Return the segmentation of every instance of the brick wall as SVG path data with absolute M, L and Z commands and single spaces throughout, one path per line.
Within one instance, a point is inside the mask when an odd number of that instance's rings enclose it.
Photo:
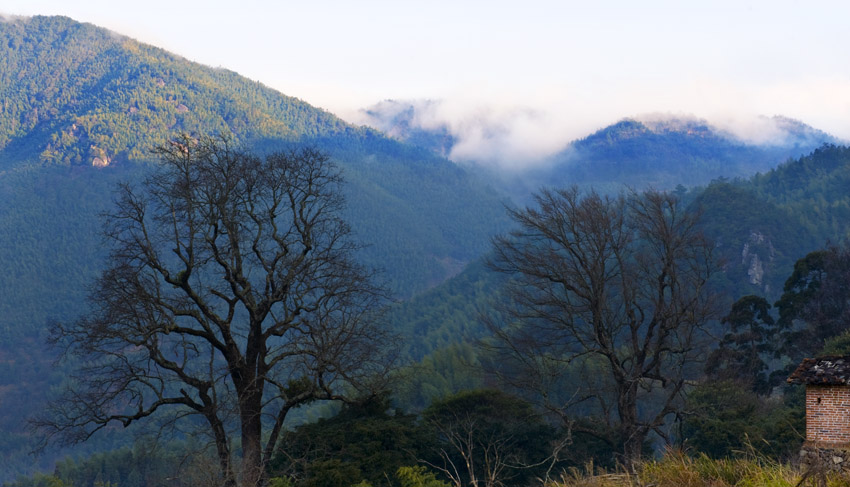
M 829 386 L 807 385 L 806 390 L 806 439 L 811 442 L 826 443 L 850 443 L 850 386 Z

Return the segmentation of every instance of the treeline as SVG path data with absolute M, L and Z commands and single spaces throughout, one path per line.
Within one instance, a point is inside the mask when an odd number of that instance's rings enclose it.
M 445 487 L 467 479 L 499 479 L 523 485 L 537 478 L 554 474 L 567 465 L 576 465 L 591 458 L 582 448 L 573 448 L 572 452 L 555 458 L 550 451 L 558 442 L 557 431 L 526 401 L 499 391 L 478 389 L 455 394 L 434 402 L 419 414 L 410 414 L 392 407 L 386 396 L 372 397 L 362 402 L 343 405 L 333 416 L 300 426 L 285 433 L 283 439 L 288 447 L 277 454 L 268 467 L 271 485 L 336 486 L 386 486 L 399 485 Z M 213 485 L 216 478 L 205 463 L 213 460 L 199 442 L 178 442 L 160 445 L 140 440 L 134 447 L 96 454 L 81 460 L 68 459 L 58 462 L 52 474 L 43 474 L 3 484 L 8 487 L 110 486 L 143 487 L 157 485 Z M 465 466 L 467 459 L 474 459 L 474 465 Z

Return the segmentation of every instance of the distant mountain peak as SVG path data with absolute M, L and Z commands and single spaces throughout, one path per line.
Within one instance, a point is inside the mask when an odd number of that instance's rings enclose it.
M 786 148 L 803 147 L 816 147 L 825 143 L 840 143 L 840 140 L 799 120 L 780 115 L 732 119 L 713 122 L 691 115 L 658 114 L 657 113 L 625 118 L 586 137 L 591 138 L 598 133 L 618 132 L 624 138 L 650 133 L 658 135 L 673 134 L 696 138 L 711 138 L 724 139 L 736 144 Z
M 678 133 L 696 137 L 706 137 L 731 136 L 713 125 L 706 120 L 694 116 L 668 115 L 666 116 L 659 115 L 645 116 L 639 118 L 644 125 L 655 134 Z
M 570 144 L 570 149 L 584 150 L 596 146 L 614 146 L 629 141 L 642 140 L 641 144 L 650 144 L 650 146 L 660 146 L 672 144 L 681 145 L 687 140 L 703 144 L 708 141 L 723 143 L 732 143 L 737 145 L 741 143 L 736 137 L 713 126 L 703 119 L 675 116 L 659 116 L 655 115 L 650 117 L 632 117 L 624 118 L 589 135 Z
M 801 122 L 785 117 L 761 117 L 742 123 L 714 123 L 692 116 L 651 115 L 626 118 L 573 142 L 561 152 L 553 156 L 545 174 L 539 172 L 538 179 L 549 184 L 586 184 L 615 190 L 621 183 L 637 188 L 649 186 L 661 189 L 669 189 L 681 184 L 688 186 L 705 184 L 719 177 L 740 178 L 766 171 L 791 158 L 799 157 L 827 143 L 835 143 L 834 138 Z

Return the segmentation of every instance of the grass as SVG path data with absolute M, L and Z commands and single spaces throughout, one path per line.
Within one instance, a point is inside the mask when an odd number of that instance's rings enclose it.
M 573 469 L 565 474 L 560 481 L 552 483 L 549 487 L 794 487 L 800 485 L 803 473 L 800 468 L 761 457 L 751 456 L 740 458 L 712 459 L 704 455 L 692 457 L 677 451 L 670 451 L 660 460 L 649 460 L 640 465 L 635 474 L 621 473 L 612 473 L 600 471 L 589 465 L 583 469 Z M 850 487 L 850 476 L 831 475 L 826 478 L 826 487 Z M 813 478 L 808 478 L 802 485 L 818 485 Z

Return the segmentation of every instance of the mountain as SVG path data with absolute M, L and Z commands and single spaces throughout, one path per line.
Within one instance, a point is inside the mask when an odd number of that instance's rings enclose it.
M 850 186 L 850 147 L 825 145 L 808 154 L 786 162 L 764 173 L 757 174 L 747 179 L 714 181 L 706 187 L 693 190 L 688 195 L 702 211 L 703 230 L 716 242 L 716 251 L 724 261 L 723 285 L 732 295 L 757 294 L 772 300 L 778 299 L 796 261 L 812 251 L 850 239 L 850 194 L 846 191 Z
M 505 169 L 489 159 L 491 152 L 481 151 L 477 159 L 465 152 L 462 156 L 459 148 L 469 144 L 468 138 L 479 138 L 493 143 L 514 137 L 509 123 L 494 116 L 463 119 L 463 123 L 449 120 L 451 111 L 438 101 L 404 101 L 387 100 L 361 111 L 365 122 L 400 140 L 448 157 L 459 156 L 459 162 L 487 177 L 517 200 L 526 201 L 529 194 L 543 185 L 560 186 L 574 184 L 593 187 L 604 192 L 618 192 L 624 187 L 670 189 L 680 184 L 685 186 L 704 185 L 717 178 L 744 178 L 773 168 L 787 160 L 805 155 L 824 144 L 839 143 L 836 138 L 799 121 L 779 116 L 757 118 L 746 129 L 746 137 L 721 128 L 705 120 L 692 117 L 657 116 L 624 119 L 568 144 L 560 150 L 542 160 L 534 160 Z M 519 117 L 534 115 L 515 113 Z
M 99 165 L 149 158 L 149 148 L 166 142 L 174 133 L 214 132 L 235 134 L 240 140 L 274 137 L 287 138 L 351 135 L 364 136 L 367 130 L 350 126 L 331 114 L 292 97 L 288 97 L 228 70 L 208 68 L 110 31 L 62 17 L 31 17 L 0 21 L 0 96 L 3 102 L 0 112 L 0 161 L 27 159 L 56 164 Z
M 823 144 L 836 142 L 835 138 L 799 122 L 775 116 L 768 124 L 776 132 L 774 137 L 759 143 L 743 140 L 700 119 L 664 118 L 648 121 L 625 119 L 574 142 L 567 149 L 551 157 L 551 166 L 543 171 L 555 184 L 568 182 L 598 186 L 623 183 L 636 187 L 653 187 L 661 189 L 671 189 L 680 184 L 687 186 L 705 184 L 714 179 L 744 177 L 768 170 L 789 159 L 806 154 Z
M 810 252 L 850 238 L 850 147 L 825 145 L 806 155 L 786 162 L 773 169 L 746 179 L 714 181 L 704 187 L 676 191 L 691 210 L 701 212 L 701 230 L 715 243 L 714 254 L 721 268 L 711 284 L 725 295 L 719 304 L 721 313 L 737 298 L 750 294 L 763 296 L 772 304 L 780 297 L 785 280 L 790 276 L 796 261 Z M 469 371 L 476 363 L 476 349 L 470 344 L 489 333 L 479 319 L 481 313 L 492 305 L 504 276 L 492 273 L 481 261 L 475 261 L 455 277 L 391 309 L 390 318 L 402 324 L 404 335 L 410 337 L 407 353 L 418 360 L 416 374 L 397 395 L 409 404 L 425 405 L 432 399 L 466 388 L 482 387 L 487 383 Z
M 748 294 L 764 295 L 771 303 L 779 298 L 785 281 L 791 273 L 795 262 L 810 252 L 834 243 L 850 240 L 850 154 L 850 147 L 825 145 L 808 154 L 786 162 L 773 169 L 746 179 L 716 180 L 706 186 L 678 190 L 683 203 L 695 211 L 701 212 L 701 229 L 713 242 L 722 270 L 715 284 L 733 298 Z M 480 337 L 483 331 L 477 323 L 477 316 L 494 294 L 500 280 L 477 260 L 454 278 L 394 308 L 392 312 L 407 326 L 407 333 L 417 338 L 411 345 L 411 353 L 417 357 L 459 343 L 458 334 Z M 463 332 L 452 335 L 446 331 L 446 323 L 454 330 Z
M 119 181 L 139 182 L 156 163 L 150 150 L 181 134 L 228 134 L 234 142 L 260 153 L 306 144 L 326 151 L 343 172 L 347 201 L 346 218 L 358 240 L 366 246 L 358 256 L 363 263 L 382 269 L 383 278 L 397 298 L 409 297 L 450 278 L 489 247 L 489 237 L 507 225 L 502 196 L 457 165 L 430 152 L 386 137 L 373 129 L 354 126 L 325 111 L 223 69 L 210 68 L 106 30 L 63 17 L 34 17 L 0 20 L 0 236 L 0 263 L 5 271 L 0 286 L 0 428 L 7 433 L 0 442 L 0 454 L 5 458 L 0 482 L 30 470 L 32 462 L 26 454 L 31 443 L 23 428 L 23 416 L 41 407 L 45 393 L 65 379 L 62 369 L 50 367 L 52 355 L 44 350 L 44 337 L 52 322 L 72 319 L 85 311 L 86 286 L 97 275 L 104 253 L 99 234 L 101 214 L 112 206 L 112 191 Z
M 327 112 L 222 69 L 209 68 L 95 26 L 60 17 L 37 17 L 0 21 L 0 170 L 11 171 L 27 166 L 56 167 L 78 173 L 85 167 L 119 167 L 114 172 L 132 172 L 151 159 L 150 150 L 181 133 L 223 133 L 260 152 L 295 144 L 312 144 L 330 153 L 341 166 L 348 181 L 349 219 L 359 235 L 375 237 L 363 259 L 386 270 L 388 279 L 399 295 L 408 296 L 446 278 L 485 249 L 487 238 L 504 220 L 500 195 L 471 178 L 462 168 L 420 149 L 391 140 L 373 129 L 353 126 Z M 402 238 L 380 238 L 386 230 Z M 108 185 L 104 190 L 104 204 L 108 204 Z

